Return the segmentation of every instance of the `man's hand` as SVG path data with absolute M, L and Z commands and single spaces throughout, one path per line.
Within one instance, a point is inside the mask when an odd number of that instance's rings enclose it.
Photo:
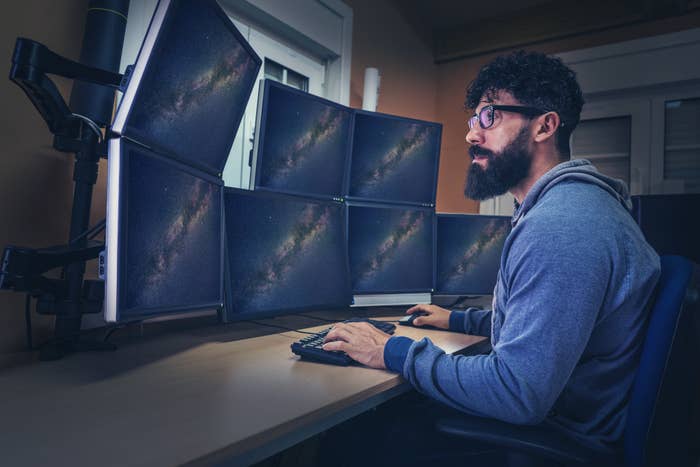
M 450 310 L 445 309 L 435 305 L 423 304 L 419 304 L 409 308 L 406 312 L 406 314 L 411 314 L 419 312 L 423 312 L 427 315 L 418 317 L 413 321 L 413 325 L 418 326 L 424 326 L 428 325 L 447 330 L 449 329 L 449 324 Z
M 352 322 L 350 323 L 341 323 L 335 324 L 325 337 L 324 342 L 323 349 L 330 351 L 338 350 L 346 352 L 351 358 L 369 367 L 381 369 L 385 369 L 384 358 L 384 346 L 391 336 L 385 333 L 368 323 L 364 322 Z

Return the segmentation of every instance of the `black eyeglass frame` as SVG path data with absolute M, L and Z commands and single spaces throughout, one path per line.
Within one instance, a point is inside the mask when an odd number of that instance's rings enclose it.
M 542 115 L 550 111 L 548 111 L 533 107 L 526 106 L 502 105 L 492 104 L 485 106 L 480 110 L 478 114 L 474 114 L 468 121 L 468 125 L 471 131 L 475 125 L 472 121 L 477 120 L 482 129 L 487 129 L 494 125 L 495 120 L 494 116 L 496 110 L 518 113 L 531 117 Z M 485 126 L 481 119 L 481 114 L 485 111 L 490 111 L 490 115 L 489 124 Z

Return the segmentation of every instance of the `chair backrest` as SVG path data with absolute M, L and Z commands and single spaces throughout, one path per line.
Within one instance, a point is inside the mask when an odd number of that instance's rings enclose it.
M 629 403 L 624 438 L 624 454 L 626 467 L 641 467 L 647 465 L 656 465 L 655 459 L 665 459 L 665 465 L 685 465 L 685 462 L 675 463 L 671 460 L 676 456 L 680 459 L 687 459 L 690 448 L 689 422 L 691 413 L 689 406 L 693 397 L 692 367 L 688 363 L 693 360 L 689 354 L 689 337 L 692 327 L 687 321 L 692 318 L 685 300 L 693 269 L 693 263 L 681 256 L 661 256 L 661 273 L 649 319 L 647 332 Z

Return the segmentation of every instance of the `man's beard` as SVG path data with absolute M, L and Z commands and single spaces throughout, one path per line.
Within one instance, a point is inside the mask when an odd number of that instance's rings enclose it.
M 528 176 L 532 161 L 531 155 L 527 148 L 528 126 L 524 126 L 511 143 L 506 146 L 502 152 L 498 153 L 476 146 L 470 146 L 469 153 L 472 158 L 477 155 L 488 156 L 488 162 L 485 169 L 478 164 L 472 164 L 468 174 L 464 194 L 468 197 L 475 200 L 483 200 L 501 195 L 517 185 Z

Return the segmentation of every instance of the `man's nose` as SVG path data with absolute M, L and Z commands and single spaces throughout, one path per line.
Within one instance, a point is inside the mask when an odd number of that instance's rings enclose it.
M 466 142 L 471 145 L 479 144 L 483 144 L 483 134 L 479 125 L 478 124 L 471 128 L 470 128 L 466 135 Z

